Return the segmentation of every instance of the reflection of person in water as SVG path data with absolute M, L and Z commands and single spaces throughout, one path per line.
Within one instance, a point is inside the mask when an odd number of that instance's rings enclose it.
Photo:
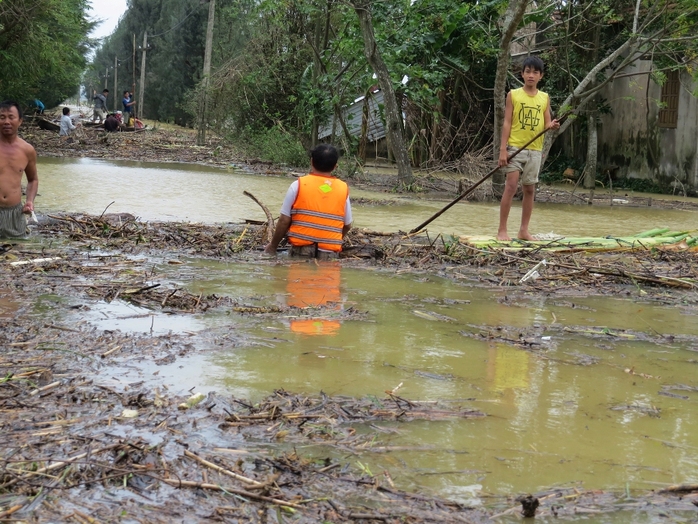
M 335 262 L 324 262 L 312 263 L 303 262 L 290 265 L 287 281 L 287 305 L 299 308 L 321 308 L 327 311 L 339 311 L 342 307 L 342 299 L 340 291 L 340 276 L 341 265 Z M 305 316 L 291 320 L 290 327 L 293 332 L 308 335 L 333 335 L 337 333 L 341 324 L 340 322 L 322 315 L 322 311 L 318 311 L 318 317 Z
M 493 390 L 502 391 L 521 389 L 528 389 L 529 385 L 529 377 L 530 357 L 529 353 L 524 350 L 503 345 L 490 346 L 487 371 L 488 380 L 491 384 Z

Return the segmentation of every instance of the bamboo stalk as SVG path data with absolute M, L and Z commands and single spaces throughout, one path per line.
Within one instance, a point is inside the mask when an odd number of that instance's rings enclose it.
M 302 509 L 302 506 L 293 503 L 278 499 L 263 496 L 247 491 L 224 487 L 213 484 L 182 480 L 170 479 L 160 479 L 161 481 L 166 483 L 171 486 L 180 488 L 185 487 L 205 489 L 220 491 L 229 493 L 253 499 L 293 508 Z
M 121 349 L 121 346 L 118 345 L 113 348 L 107 351 L 100 356 L 103 358 L 104 358 L 108 356 Z
M 90 524 L 100 524 L 99 521 L 82 512 L 78 510 L 74 510 L 74 513 L 86 521 Z
M 231 477 L 251 485 L 258 486 L 263 486 L 264 484 L 255 480 L 235 473 L 222 467 L 210 462 L 187 450 L 185 450 L 184 455 L 195 460 L 204 465 L 214 470 Z
M 672 485 L 658 491 L 658 493 L 662 494 L 667 493 L 686 493 L 698 491 L 698 484 L 680 484 L 678 485 Z
M 4 512 L 0 512 L 0 518 L 5 518 L 11 515 L 25 506 L 21 505 L 23 504 L 20 504 L 13 506 Z
M 62 383 L 59 381 L 57 381 L 42 387 L 34 390 L 29 393 L 30 396 L 34 396 L 38 394 L 46 392 L 59 386 Z

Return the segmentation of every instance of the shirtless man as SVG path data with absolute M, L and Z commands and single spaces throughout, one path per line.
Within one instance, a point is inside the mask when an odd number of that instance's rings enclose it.
M 22 213 L 31 214 L 34 210 L 33 203 L 38 191 L 37 156 L 34 148 L 18 136 L 18 129 L 22 122 L 22 114 L 20 106 L 15 101 L 5 101 L 0 104 L 0 238 L 19 237 L 26 236 L 26 221 Z M 22 205 L 22 195 L 21 184 L 23 172 L 27 177 L 26 202 Z

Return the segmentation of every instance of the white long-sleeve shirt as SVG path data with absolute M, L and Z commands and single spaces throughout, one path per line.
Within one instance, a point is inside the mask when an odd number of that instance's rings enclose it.
M 59 136 L 66 136 L 71 135 L 72 131 L 76 129 L 76 127 L 73 123 L 71 117 L 68 115 L 63 115 L 61 118 Z

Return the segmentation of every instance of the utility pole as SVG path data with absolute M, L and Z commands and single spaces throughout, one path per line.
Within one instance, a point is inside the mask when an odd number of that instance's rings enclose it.
M 107 89 L 108 87 L 108 67 L 106 67 L 105 72 L 105 82 L 104 89 Z
M 118 80 L 118 58 L 119 57 L 115 56 L 114 61 L 114 75 L 113 92 L 112 97 L 113 95 L 113 100 L 114 112 L 118 111 L 117 101 L 118 103 L 118 96 L 117 91 L 118 83 L 117 78 Z
M 142 51 L 141 70 L 139 91 L 138 108 L 138 113 L 142 119 L 144 117 L 144 90 L 145 80 L 146 62 L 147 40 L 147 31 L 144 31 Z
M 206 38 L 203 70 L 202 87 L 202 94 L 199 103 L 198 127 L 197 140 L 197 145 L 204 145 L 206 138 L 206 117 L 209 80 L 211 68 L 211 60 L 215 10 L 215 0 L 209 0 L 209 9 Z
M 132 84 L 132 88 L 131 92 L 133 93 L 135 92 L 136 84 L 136 36 L 134 32 L 133 37 L 133 48 L 132 63 L 133 79 Z

